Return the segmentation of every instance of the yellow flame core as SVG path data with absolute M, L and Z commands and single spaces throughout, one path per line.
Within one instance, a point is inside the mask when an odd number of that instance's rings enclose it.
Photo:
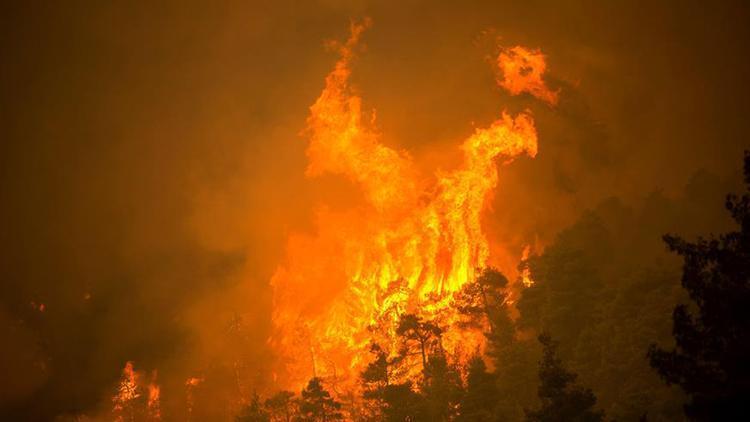
M 139 397 L 140 395 L 137 390 L 137 373 L 134 371 L 133 362 L 128 361 L 123 369 L 119 386 L 118 384 L 117 394 L 113 397 L 114 407 L 116 409 L 121 409 L 124 403 L 126 403 Z
M 317 214 L 315 235 L 296 234 L 289 237 L 285 261 L 272 277 L 274 334 L 269 342 L 281 357 L 283 364 L 277 379 L 283 387 L 299 387 L 312 376 L 328 377 L 338 382 L 350 383 L 370 358 L 366 348 L 373 337 L 394 351 L 397 340 L 394 332 L 399 315 L 407 311 L 438 320 L 447 330 L 443 336 L 443 347 L 454 356 L 484 348 L 483 335 L 457 327 L 459 318 L 449 306 L 451 295 L 474 277 L 476 269 L 487 265 L 489 246 L 481 226 L 480 217 L 498 180 L 496 160 L 501 157 L 506 164 L 522 153 L 534 157 L 537 151 L 537 135 L 531 115 L 523 112 L 514 117 L 505 113 L 487 127 L 478 129 L 462 144 L 463 164 L 451 172 L 438 172 L 431 178 L 420 178 L 410 155 L 381 144 L 373 119 L 365 118 L 360 97 L 352 93 L 349 84 L 353 51 L 366 25 L 352 24 L 349 41 L 339 46 L 340 57 L 325 82 L 325 88 L 311 107 L 305 133 L 309 139 L 307 176 L 328 173 L 342 175 L 351 180 L 363 193 L 365 204 L 352 210 L 333 212 L 323 208 Z

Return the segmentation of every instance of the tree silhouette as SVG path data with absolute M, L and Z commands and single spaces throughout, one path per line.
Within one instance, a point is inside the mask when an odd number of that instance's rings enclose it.
M 382 389 L 389 384 L 389 364 L 390 364 L 387 353 L 376 342 L 370 345 L 370 352 L 375 356 L 375 360 L 369 363 L 360 376 L 365 388 L 365 393 L 370 392 L 375 392 Z
M 383 404 L 381 415 L 381 420 L 392 422 L 415 421 L 428 420 L 425 414 L 425 408 L 423 396 L 414 391 L 412 384 L 409 380 L 403 383 L 387 385 L 383 390 Z
M 462 405 L 462 419 L 468 407 L 469 420 L 480 420 L 486 416 L 486 411 L 490 411 L 494 420 L 518 420 L 523 418 L 523 408 L 531 406 L 536 402 L 536 391 L 535 384 L 532 380 L 536 365 L 538 350 L 537 342 L 530 340 L 521 342 L 515 339 L 516 325 L 510 316 L 508 305 L 507 278 L 496 269 L 490 267 L 482 269 L 474 282 L 468 283 L 455 295 L 453 305 L 466 319 L 460 325 L 470 328 L 482 330 L 487 340 L 487 349 L 486 354 L 496 368 L 495 373 L 489 374 L 494 380 L 495 396 L 490 407 L 481 410 L 473 407 L 472 401 L 479 397 L 470 398 L 469 392 Z M 484 362 L 469 362 L 469 376 L 473 370 L 479 371 Z
M 262 406 L 258 395 L 254 393 L 250 403 L 242 409 L 240 413 L 235 419 L 236 422 L 267 422 L 270 420 L 268 412 Z
M 370 347 L 370 351 L 375 357 L 360 374 L 360 378 L 363 388 L 362 396 L 366 401 L 370 402 L 372 407 L 370 411 L 379 417 L 384 417 L 386 405 L 384 396 L 385 390 L 389 385 L 389 361 L 387 353 L 376 343 L 372 343 Z
M 652 344 L 648 353 L 651 364 L 669 384 L 677 384 L 688 394 L 689 401 L 684 408 L 686 415 L 692 420 L 734 420 L 750 416 L 750 365 L 747 360 L 750 354 L 750 155 L 746 150 L 744 160 L 744 180 L 748 190 L 740 197 L 729 195 L 726 200 L 726 208 L 741 229 L 715 237 L 699 238 L 694 244 L 679 237 L 668 235 L 663 238 L 669 249 L 683 257 L 682 285 L 694 303 L 690 307 L 678 304 L 673 313 L 673 331 L 676 347 L 669 352 Z
M 538 338 L 543 347 L 543 357 L 539 367 L 539 375 L 540 383 L 538 394 L 542 405 L 536 410 L 526 410 L 526 421 L 543 422 L 567 422 L 571 421 L 584 422 L 596 422 L 604 420 L 602 412 L 592 409 L 596 403 L 596 398 L 590 389 L 584 388 L 575 384 L 577 375 L 565 369 L 557 354 L 557 344 L 548 334 L 542 334 Z
M 391 367 L 401 362 L 402 356 L 390 360 L 383 349 L 378 344 L 373 343 L 370 348 L 370 352 L 374 355 L 375 359 L 361 373 L 360 378 L 363 385 L 363 398 L 374 404 L 373 419 L 397 422 L 408 420 L 420 420 L 419 416 L 424 410 L 423 397 L 412 389 L 412 383 L 408 381 L 401 383 L 393 383 L 391 379 Z
M 459 421 L 472 421 L 481 422 L 493 420 L 494 410 L 498 397 L 498 391 L 496 383 L 496 377 L 491 373 L 487 371 L 487 367 L 481 356 L 476 355 L 471 358 L 468 364 L 466 391 L 461 401 L 460 414 L 457 419 Z
M 321 422 L 344 419 L 340 411 L 341 407 L 341 403 L 337 402 L 331 397 L 329 392 L 324 389 L 320 378 L 314 377 L 309 382 L 306 388 L 302 390 L 299 405 L 299 421 L 303 422 Z
M 294 393 L 289 391 L 280 391 L 267 399 L 264 403 L 265 408 L 269 411 L 272 420 L 277 421 L 290 422 L 294 411 L 294 405 L 293 401 Z
M 490 347 L 490 355 L 497 355 L 505 347 L 512 342 L 515 331 L 513 322 L 509 316 L 507 306 L 507 300 L 508 294 L 505 290 L 508 284 L 507 278 L 496 269 L 490 267 L 480 270 L 479 275 L 473 283 L 468 283 L 455 295 L 453 304 L 460 313 L 468 318 L 462 325 L 484 330 Z
M 416 342 L 419 348 L 422 361 L 423 369 L 426 374 L 428 361 L 427 357 L 430 350 L 430 346 L 434 341 L 439 341 L 442 331 L 437 325 L 429 321 L 423 321 L 422 318 L 411 313 L 402 315 L 396 331 L 397 335 L 405 339 L 405 342 L 408 346 L 410 342 Z
M 459 370 L 449 363 L 444 353 L 441 351 L 430 355 L 425 371 L 425 375 L 421 386 L 421 390 L 425 400 L 426 412 L 429 420 L 433 421 L 444 420 L 452 420 L 456 413 L 458 405 L 462 392 L 462 388 Z

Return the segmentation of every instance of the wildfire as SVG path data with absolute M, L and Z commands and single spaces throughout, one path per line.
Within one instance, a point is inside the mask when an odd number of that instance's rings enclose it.
M 160 394 L 160 386 L 156 382 L 157 375 L 157 371 L 155 369 L 152 374 L 151 380 L 148 386 L 148 400 L 147 404 L 148 412 L 149 417 L 153 420 L 159 420 L 161 417 Z
M 520 277 L 522 282 L 525 287 L 529 287 L 534 284 L 534 280 L 531 277 L 531 272 L 527 265 L 524 265 L 521 271 Z M 530 255 L 531 246 L 529 245 L 524 247 L 521 258 L 522 262 L 526 261 Z
M 143 420 L 155 421 L 161 419 L 160 400 L 160 387 L 156 382 L 157 372 L 153 371 L 151 378 L 148 385 L 144 386 L 143 375 L 134 369 L 134 362 L 128 361 L 122 371 L 121 378 L 116 393 L 112 399 L 113 403 L 113 407 L 112 411 L 116 421 L 122 421 Z
M 192 417 L 195 403 L 195 388 L 201 384 L 205 380 L 202 378 L 194 377 L 190 377 L 185 381 L 186 391 L 186 408 L 189 421 Z
M 362 99 L 351 91 L 349 80 L 354 50 L 368 23 L 352 24 L 350 39 L 338 46 L 339 58 L 325 82 L 325 88 L 310 109 L 305 135 L 309 138 L 307 176 L 312 177 L 326 173 L 345 176 L 361 190 L 365 203 L 346 211 L 331 211 L 323 207 L 317 211 L 316 235 L 296 234 L 289 238 L 285 260 L 272 277 L 274 335 L 269 341 L 284 361 L 279 382 L 295 388 L 312 376 L 324 377 L 333 383 L 346 383 L 362 369 L 368 358 L 368 343 L 375 337 L 389 350 L 396 350 L 395 328 L 400 315 L 408 311 L 437 321 L 445 328 L 441 344 L 449 354 L 457 358 L 484 347 L 484 338 L 480 333 L 458 327 L 458 317 L 449 305 L 452 294 L 474 277 L 477 269 L 487 266 L 490 249 L 479 220 L 498 181 L 497 159 L 506 164 L 521 155 L 536 156 L 537 136 L 532 116 L 526 111 L 513 116 L 504 112 L 487 127 L 476 129 L 460 147 L 464 162 L 453 171 L 436 171 L 432 178 L 420 175 L 410 154 L 381 144 L 375 122 L 375 114 L 362 111 Z M 528 92 L 550 103 L 557 101 L 557 94 L 546 89 L 541 78 L 545 66 L 542 54 L 516 47 L 499 54 L 498 63 L 506 78 L 498 83 L 513 94 Z
M 138 377 L 133 368 L 133 362 L 127 361 L 122 371 L 122 377 L 120 381 L 120 384 L 117 388 L 117 393 L 112 400 L 115 403 L 114 410 L 122 410 L 125 405 L 131 401 L 136 399 L 141 396 L 138 390 Z
M 513 95 L 518 95 L 522 93 L 528 93 L 539 99 L 544 101 L 551 105 L 556 105 L 558 100 L 558 92 L 548 89 L 542 78 L 546 70 L 546 64 L 544 55 L 538 50 L 532 50 L 519 46 L 502 50 L 497 59 L 497 64 L 502 72 L 503 78 L 498 81 L 499 85 Z
M 134 401 L 140 397 L 140 393 L 138 387 L 138 376 L 134 369 L 133 362 L 128 361 L 122 371 L 122 374 L 120 382 L 118 386 L 116 395 L 112 399 L 114 404 L 113 408 L 113 412 L 116 416 L 116 421 L 125 421 L 124 414 L 129 413 L 129 419 L 133 419 L 132 412 L 126 412 L 131 409 Z

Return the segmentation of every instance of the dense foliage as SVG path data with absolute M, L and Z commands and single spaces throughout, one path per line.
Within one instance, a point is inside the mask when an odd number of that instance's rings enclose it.
M 673 350 L 665 350 L 653 345 L 649 351 L 650 361 L 667 382 L 677 384 L 687 393 L 689 400 L 685 407 L 687 416 L 695 420 L 716 420 L 747 419 L 750 415 L 750 365 L 747 360 L 750 355 L 750 154 L 745 154 L 744 171 L 748 191 L 739 197 L 730 194 L 726 201 L 726 207 L 741 230 L 729 232 L 718 237 L 700 238 L 695 242 L 689 242 L 679 237 L 668 235 L 664 239 L 670 249 L 684 258 L 682 284 L 692 300 L 691 306 L 682 304 L 675 307 L 673 315 L 673 331 L 676 345 Z

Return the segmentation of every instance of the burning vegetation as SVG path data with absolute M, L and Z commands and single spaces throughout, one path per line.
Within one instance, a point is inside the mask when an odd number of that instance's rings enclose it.
M 157 372 L 153 371 L 149 380 L 144 381 L 144 374 L 136 371 L 133 362 L 127 361 L 122 371 L 121 379 L 117 387 L 116 393 L 112 398 L 113 406 L 112 411 L 115 421 L 121 422 L 142 421 L 154 421 L 161 420 L 160 399 L 160 386 L 156 383 L 157 379 Z
M 407 3 L 328 1 L 261 6 L 252 2 L 195 16 L 196 6 L 185 5 L 185 16 L 168 7 L 66 4 L 47 9 L 9 8 L 1 72 L 12 95 L 3 135 L 0 220 L 10 222 L 1 259 L 0 329 L 6 340 L 0 352 L 0 420 L 106 421 L 365 422 L 491 422 L 750 420 L 750 373 L 745 362 L 750 350 L 750 152 L 745 152 L 745 192 L 721 197 L 740 188 L 735 159 L 750 127 L 743 111 L 749 57 L 740 46 L 750 9 L 718 5 L 691 12 L 692 5 L 624 4 L 546 5 L 545 14 L 518 2 Z M 340 25 L 348 16 L 371 15 L 384 26 L 370 33 L 370 19 Z
M 456 150 L 464 158 L 458 169 L 437 171 L 432 175 L 420 174 L 410 154 L 382 144 L 373 113 L 363 110 L 361 98 L 353 93 L 350 83 L 351 67 L 360 38 L 368 23 L 353 23 L 348 41 L 335 45 L 340 57 L 325 82 L 325 88 L 310 109 L 305 136 L 309 137 L 307 175 L 313 177 L 327 172 L 350 179 L 362 191 L 363 204 L 347 211 L 318 210 L 315 235 L 296 234 L 289 239 L 286 258 L 271 280 L 274 292 L 273 316 L 274 332 L 270 342 L 282 360 L 275 376 L 280 386 L 300 387 L 313 375 L 340 387 L 352 388 L 368 361 L 367 346 L 374 342 L 387 359 L 402 359 L 403 365 L 392 378 L 402 381 L 416 376 L 415 367 L 425 368 L 429 356 L 439 354 L 450 361 L 464 364 L 473 354 L 486 352 L 485 338 L 475 324 L 467 324 L 454 302 L 492 260 L 481 220 L 499 180 L 497 164 L 507 165 L 522 154 L 533 158 L 537 153 L 537 134 L 531 113 L 523 111 L 515 115 L 504 112 L 488 126 L 477 128 Z M 542 79 L 545 66 L 541 53 L 517 47 L 501 52 L 496 60 L 504 76 L 498 83 L 513 94 L 528 93 L 554 104 L 557 94 L 546 88 Z M 421 359 L 402 349 L 402 338 L 405 334 L 412 341 L 420 343 Z M 485 307 L 489 298 L 482 296 Z
M 455 369 L 479 362 L 500 342 L 513 341 L 509 323 L 511 285 L 506 277 L 488 264 L 493 263 L 488 242 L 482 228 L 482 217 L 499 179 L 498 164 L 507 165 L 523 154 L 532 158 L 537 154 L 537 134 L 531 113 L 525 110 L 513 115 L 505 111 L 487 126 L 476 128 L 455 152 L 463 156 L 459 168 L 435 171 L 432 175 L 421 174 L 409 153 L 391 148 L 381 143 L 374 112 L 364 112 L 361 98 L 352 92 L 350 78 L 358 44 L 369 22 L 352 23 L 347 41 L 331 44 L 340 56 L 312 107 L 303 135 L 309 139 L 307 177 L 328 173 L 348 178 L 362 192 L 362 204 L 348 211 L 318 210 L 315 235 L 295 234 L 288 241 L 286 257 L 273 276 L 273 336 L 268 340 L 278 359 L 272 376 L 277 389 L 303 389 L 301 402 L 294 402 L 296 411 L 312 420 L 345 418 L 354 419 L 356 412 L 384 416 L 367 405 L 368 400 L 383 400 L 395 385 L 408 395 L 412 388 L 433 388 L 436 377 L 450 377 L 449 384 L 457 387 L 466 373 Z M 513 95 L 527 93 L 553 105 L 558 95 L 546 87 L 542 78 L 546 66 L 541 52 L 520 47 L 502 50 L 496 60 L 503 77 L 497 83 Z M 159 386 L 155 384 L 156 372 L 147 387 L 131 362 L 127 362 L 111 409 L 117 420 L 160 419 Z M 265 403 L 279 413 L 278 420 L 289 420 L 292 393 L 282 391 Z M 204 381 L 192 376 L 186 380 L 186 417 L 193 415 L 195 389 Z M 431 417 L 447 417 L 455 413 L 456 397 L 445 397 L 452 409 L 431 409 Z M 508 268 L 525 287 L 532 283 L 527 269 Z M 338 398 L 352 397 L 342 413 L 341 405 L 323 387 L 331 387 Z M 529 245 L 512 257 L 502 257 L 515 262 L 529 257 Z M 260 410 L 258 398 L 254 395 L 245 411 Z

